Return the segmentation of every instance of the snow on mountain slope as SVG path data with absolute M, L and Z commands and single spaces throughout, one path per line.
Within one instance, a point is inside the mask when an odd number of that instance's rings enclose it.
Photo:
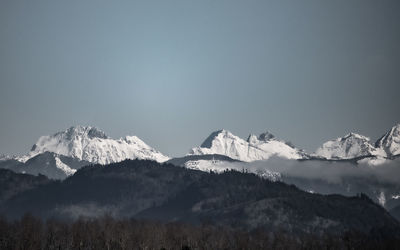
M 378 148 L 384 151 L 387 155 L 389 157 L 400 155 L 400 123 L 391 128 L 388 132 L 379 139 L 378 140 L 375 145 Z
M 14 158 L 8 155 L 1 154 L 0 157 L 0 161 L 5 161 L 11 159 L 12 159 Z
M 274 155 L 285 158 L 292 159 L 300 159 L 305 157 L 305 154 L 301 151 L 291 146 L 284 142 L 278 140 L 271 134 L 269 132 L 261 134 L 260 136 L 250 135 L 247 141 L 237 136 L 226 130 L 221 130 L 214 132 L 198 147 L 191 149 L 188 155 L 205 155 L 216 154 L 225 155 L 233 159 L 248 162 L 259 160 L 265 160 Z
M 315 154 L 320 157 L 328 159 L 351 159 L 360 157 L 365 156 L 370 156 L 385 157 L 384 151 L 376 148 L 370 144 L 370 139 L 367 137 L 355 133 L 351 133 L 341 138 L 337 138 L 336 140 L 331 140 L 324 143 L 321 147 L 317 149 Z
M 79 169 L 84 166 L 91 164 L 86 161 L 82 161 L 78 159 L 67 156 L 57 154 L 53 152 L 45 152 L 40 154 L 39 154 L 32 157 L 25 162 L 22 162 L 15 159 L 0 161 L 0 168 L 8 169 L 18 173 L 23 173 L 35 175 L 42 174 L 46 176 L 51 179 L 64 179 L 73 174 Z
M 234 170 L 248 173 L 252 173 L 256 174 L 265 179 L 272 181 L 280 181 L 282 176 L 279 172 L 273 171 L 266 168 L 255 168 L 248 164 L 252 163 L 231 162 L 220 160 L 212 160 L 200 159 L 198 160 L 192 160 L 185 162 L 183 166 L 190 169 L 193 169 L 207 172 L 212 171 L 216 173 L 221 173 L 228 170 Z
M 110 138 L 102 131 L 94 127 L 76 126 L 50 136 L 41 136 L 28 154 L 18 159 L 23 162 L 24 162 L 38 154 L 45 152 L 53 152 L 57 154 L 66 156 L 94 163 L 106 164 L 121 161 L 127 159 L 146 159 L 155 160 L 162 163 L 170 158 L 152 148 L 135 136 L 128 136 L 115 140 Z
M 59 157 L 55 157 L 56 165 L 56 167 L 64 172 L 66 176 L 69 176 L 74 174 L 77 170 L 75 169 L 70 168 L 70 167 L 61 161 Z
M 244 161 L 250 161 L 251 159 L 248 155 L 254 155 L 262 152 L 254 148 L 250 148 L 247 142 L 239 137 L 235 136 L 230 132 L 226 130 L 221 130 L 212 133 L 201 145 L 200 147 L 193 148 L 189 154 L 190 155 L 207 155 L 216 154 L 225 155 L 231 157 L 232 159 L 236 159 Z
M 275 138 L 270 132 L 260 134 L 258 137 L 255 135 L 250 135 L 247 141 L 250 146 L 260 149 L 265 152 L 270 154 L 268 158 L 273 155 L 275 155 L 283 158 L 292 159 L 302 159 L 306 157 L 304 152 L 286 143 Z

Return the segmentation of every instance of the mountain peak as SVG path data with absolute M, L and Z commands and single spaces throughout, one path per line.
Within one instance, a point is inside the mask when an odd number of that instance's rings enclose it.
M 265 160 L 274 155 L 280 157 L 291 159 L 299 159 L 304 157 L 304 153 L 302 153 L 297 149 L 284 142 L 278 140 L 268 131 L 257 136 L 252 134 L 248 137 L 247 141 L 235 135 L 225 129 L 213 132 L 199 147 L 192 148 L 188 155 L 203 155 L 214 154 L 225 155 L 233 159 L 249 162 L 259 160 Z
M 332 140 L 326 142 L 320 147 L 316 151 L 316 155 L 323 157 L 327 159 L 350 159 L 365 156 L 378 156 L 382 155 L 381 151 L 376 149 L 375 147 L 370 144 L 370 138 L 353 132 L 342 137 Z
M 375 144 L 376 147 L 382 149 L 387 155 L 389 157 L 400 155 L 400 123 L 394 126 L 386 133 L 379 139 L 377 141 Z
M 103 131 L 96 127 L 91 126 L 87 126 L 77 125 L 76 126 L 72 126 L 67 129 L 63 131 L 58 132 L 50 136 L 44 136 L 40 137 L 36 144 L 33 145 L 31 151 L 37 151 L 42 145 L 43 147 L 43 140 L 50 138 L 60 138 L 59 142 L 71 141 L 72 142 L 74 141 L 91 140 L 95 138 L 104 139 L 109 139 L 109 137 Z
M 40 137 L 36 143 L 32 148 L 29 154 L 19 158 L 19 160 L 25 162 L 26 160 L 44 152 L 53 152 L 57 154 L 66 156 L 94 163 L 106 164 L 121 161 L 127 159 L 149 159 L 161 162 L 168 160 L 169 158 L 152 148 L 137 137 L 135 136 L 127 136 L 118 140 L 113 139 L 109 137 L 101 130 L 95 127 L 89 126 L 72 126 L 64 131 L 53 134 L 53 135 Z
M 268 141 L 275 138 L 275 137 L 271 132 L 267 131 L 263 133 L 261 133 L 258 137 L 258 139 L 262 141 Z
M 223 129 L 212 132 L 208 137 L 207 137 L 201 145 L 200 147 L 205 148 L 211 148 L 214 140 L 219 137 L 220 138 L 225 138 L 229 137 L 231 138 L 236 137 L 230 131 Z
M 350 133 L 341 138 L 336 139 L 338 140 L 342 140 L 355 139 L 361 140 L 370 141 L 370 138 L 359 134 L 358 133 L 350 132 Z
M 96 127 L 88 126 L 84 126 L 78 125 L 76 126 L 72 126 L 63 132 L 56 133 L 56 134 L 60 134 L 64 133 L 66 136 L 66 138 L 71 140 L 75 137 L 80 137 L 82 136 L 87 137 L 92 139 L 94 138 L 98 138 L 105 139 L 109 138 L 104 132 Z

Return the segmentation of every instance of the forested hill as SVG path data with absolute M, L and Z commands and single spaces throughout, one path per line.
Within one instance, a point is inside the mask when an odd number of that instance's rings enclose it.
M 48 179 L 46 176 L 42 175 L 35 176 L 27 174 L 18 174 L 13 171 L 5 169 L 0 169 L 0 204 L 6 201 L 16 195 L 24 192 L 28 190 L 36 188 L 40 186 L 46 185 L 54 181 Z
M 342 233 L 350 230 L 373 235 L 399 235 L 399 223 L 382 208 L 363 195 L 356 197 L 346 197 L 338 195 L 321 195 L 308 193 L 280 182 L 272 182 L 251 174 L 229 171 L 221 174 L 209 173 L 177 167 L 166 163 L 162 164 L 146 160 L 128 160 L 108 165 L 96 165 L 84 167 L 62 182 L 52 182 L 18 193 L 2 203 L 0 212 L 10 218 L 17 218 L 28 212 L 44 218 L 54 217 L 64 219 L 82 216 L 100 216 L 106 214 L 119 218 L 149 219 L 167 222 L 176 221 L 194 224 L 208 223 L 229 228 L 251 231 L 255 229 L 274 231 L 283 230 L 290 233 Z

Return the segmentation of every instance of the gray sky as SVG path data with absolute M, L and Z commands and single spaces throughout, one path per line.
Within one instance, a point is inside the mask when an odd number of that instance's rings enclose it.
M 260 133 L 268 129 L 278 137 L 292 142 L 299 147 L 313 152 L 323 141 L 341 136 L 352 131 L 376 138 L 400 121 L 399 113 L 400 103 L 400 1 L 320 1 L 252 1 L 248 0 L 176 1 L 37 1 L 2 0 L 0 6 L 0 153 L 15 154 L 27 152 L 39 136 L 53 133 L 76 124 L 97 126 L 116 139 L 126 135 L 137 135 L 150 145 L 170 156 L 185 155 L 189 148 L 198 145 L 213 131 L 224 127 L 243 138 L 250 133 Z

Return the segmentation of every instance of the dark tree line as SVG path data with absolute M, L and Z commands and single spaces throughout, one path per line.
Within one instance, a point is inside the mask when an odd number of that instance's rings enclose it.
M 400 249 L 400 225 L 384 209 L 371 201 L 367 196 L 345 197 L 338 195 L 320 195 L 307 193 L 295 187 L 279 182 L 271 182 L 253 174 L 247 174 L 234 171 L 227 171 L 221 174 L 207 173 L 149 161 L 129 160 L 105 166 L 91 166 L 82 168 L 74 175 L 61 182 L 37 180 L 10 173 L 3 176 L 3 193 L 0 189 L 0 211 L 7 219 L 0 217 L 0 249 L 182 249 Z M 77 206 L 85 211 L 85 204 L 93 204 L 101 211 L 87 209 L 93 217 L 104 212 L 114 215 L 92 218 L 71 219 L 83 213 L 67 208 Z M 62 211 L 71 211 L 77 214 L 66 214 Z M 24 215 L 28 210 L 38 218 L 28 214 Z M 177 220 L 182 223 L 167 223 Z M 42 220 L 54 217 L 59 218 Z
M 51 219 L 44 221 L 28 214 L 16 221 L 9 221 L 0 217 L 0 249 L 16 249 L 25 250 L 48 249 L 94 249 L 98 250 L 105 249 L 109 250 L 128 249 L 261 249 L 400 249 L 400 240 L 394 239 L 376 238 L 354 232 L 349 232 L 340 236 L 324 235 L 300 235 L 295 236 L 282 232 L 270 232 L 258 230 L 250 232 L 246 232 L 207 225 L 196 226 L 178 223 L 163 223 L 148 221 L 139 221 L 131 219 L 115 219 L 109 216 L 105 216 L 95 219 L 81 218 L 75 221 L 62 221 Z

